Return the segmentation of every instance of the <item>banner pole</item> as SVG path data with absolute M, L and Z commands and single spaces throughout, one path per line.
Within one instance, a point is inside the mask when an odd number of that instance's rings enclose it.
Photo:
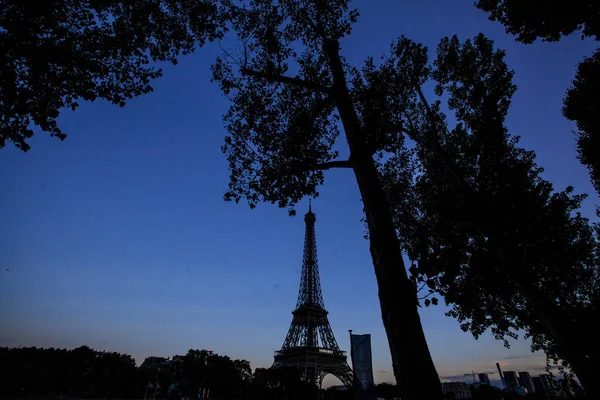
M 352 373 L 353 381 L 354 381 L 354 366 L 352 342 L 352 334 L 353 330 L 349 328 L 348 333 L 349 331 L 350 343 L 350 357 L 352 364 Z M 356 386 L 353 382 L 353 391 L 354 397 L 353 395 L 354 400 L 358 400 L 358 395 Z
M 348 332 L 349 332 L 350 342 L 350 357 L 353 363 L 352 356 L 352 334 L 353 330 L 351 329 L 349 329 Z M 354 363 L 353 366 L 352 368 L 354 368 Z

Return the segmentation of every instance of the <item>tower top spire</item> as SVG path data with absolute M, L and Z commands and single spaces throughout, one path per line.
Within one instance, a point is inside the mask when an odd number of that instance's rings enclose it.
M 309 207 L 308 211 L 305 215 L 305 221 L 308 222 L 308 220 L 316 220 L 316 216 L 312 211 L 312 199 L 309 199 Z

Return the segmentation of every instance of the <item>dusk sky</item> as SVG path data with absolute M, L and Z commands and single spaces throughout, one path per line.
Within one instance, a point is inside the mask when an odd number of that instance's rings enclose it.
M 103 102 L 87 103 L 75 112 L 64 111 L 59 122 L 68 136 L 65 142 L 37 133 L 27 154 L 9 144 L 0 154 L 0 346 L 89 347 L 132 354 L 140 364 L 147 355 L 170 356 L 198 348 L 249 360 L 253 367 L 268 367 L 282 344 L 290 323 L 299 285 L 307 198 L 298 207 L 299 217 L 290 218 L 285 210 L 263 203 L 254 210 L 222 200 L 230 177 L 226 160 L 220 149 L 225 133 L 221 117 L 229 105 L 211 79 L 210 66 L 220 51 L 216 44 L 210 44 L 174 66 L 166 65 L 164 77 L 154 83 L 155 91 L 130 102 L 124 109 Z M 573 77 L 578 60 L 593 51 L 595 44 L 573 36 L 559 43 L 519 44 L 473 5 L 473 1 L 424 0 L 409 2 L 377 0 L 352 2 L 362 13 L 351 37 L 343 41 L 343 54 L 356 66 L 368 56 L 378 57 L 388 51 L 390 41 L 403 34 L 430 47 L 430 59 L 440 38 L 457 34 L 463 40 L 482 32 L 507 52 L 507 64 L 516 71 L 515 82 L 518 87 L 506 122 L 512 134 L 522 136 L 521 145 L 536 152 L 545 175 L 559 190 L 572 184 L 577 192 L 590 193 L 582 211 L 590 218 L 598 203 L 586 171 L 575 158 L 574 126 L 561 115 L 562 98 Z M 326 171 L 326 181 L 312 207 L 317 216 L 316 229 L 322 288 L 332 327 L 342 350 L 349 350 L 348 329 L 372 335 L 375 380 L 392 382 L 390 353 L 381 320 L 375 280 L 368 242 L 363 238 L 362 208 L 354 177 L 349 170 Z M 528 370 L 537 376 L 544 367 L 544 355 L 530 353 L 528 341 L 516 341 L 509 351 L 488 334 L 476 341 L 460 329 L 456 321 L 444 316 L 444 305 L 420 311 L 426 335 L 439 375 L 446 380 L 460 380 L 465 373 L 494 371 L 497 361 L 507 370 Z

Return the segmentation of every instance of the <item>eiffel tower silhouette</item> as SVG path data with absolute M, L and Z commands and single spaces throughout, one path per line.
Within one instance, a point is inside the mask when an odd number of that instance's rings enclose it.
M 317 384 L 320 389 L 324 377 L 329 373 L 335 376 L 346 386 L 352 385 L 352 372 L 347 362 L 346 352 L 340 350 L 335 338 L 328 319 L 322 296 L 317 259 L 315 228 L 316 216 L 313 212 L 309 202 L 309 210 L 304 218 L 306 226 L 304 248 L 301 282 L 296 307 L 292 313 L 293 317 L 290 327 L 281 350 L 275 352 L 273 367 L 288 366 L 301 368 L 304 372 L 306 381 Z

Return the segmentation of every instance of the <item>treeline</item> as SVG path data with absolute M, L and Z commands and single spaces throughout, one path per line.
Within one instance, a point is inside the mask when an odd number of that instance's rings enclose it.
M 85 346 L 71 350 L 50 348 L 46 349 L 33 347 L 27 348 L 0 348 L 0 371 L 3 383 L 0 387 L 0 398 L 18 398 L 45 397 L 57 395 L 66 395 L 97 398 L 116 397 L 130 398 L 143 396 L 145 381 L 142 371 L 137 367 L 134 359 L 129 355 L 112 352 L 97 351 Z
M 303 371 L 293 368 L 282 368 L 274 369 L 258 368 L 252 371 L 249 361 L 234 359 L 205 350 L 190 350 L 184 355 L 176 355 L 171 358 L 149 357 L 138 368 L 132 356 L 115 352 L 98 351 L 85 346 L 73 350 L 49 348 L 24 347 L 16 348 L 0 347 L 0 372 L 4 383 L 0 387 L 0 399 L 35 398 L 140 398 L 144 397 L 165 399 L 196 398 L 200 395 L 214 399 L 259 399 L 263 400 L 316 398 L 317 387 L 302 381 Z M 351 393 L 345 391 L 329 390 L 323 393 L 323 398 L 329 400 L 346 400 Z

